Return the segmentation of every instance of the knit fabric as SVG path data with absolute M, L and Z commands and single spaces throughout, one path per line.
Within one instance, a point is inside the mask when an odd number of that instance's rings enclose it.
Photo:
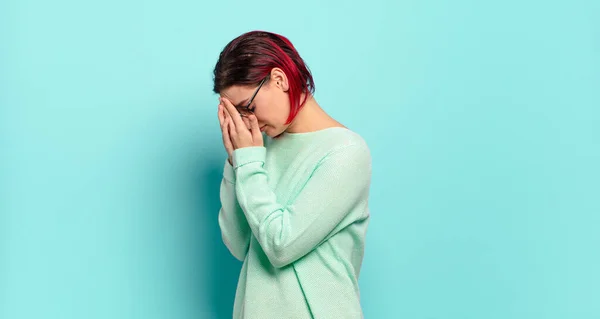
M 256 319 L 337 319 L 363 318 L 358 281 L 365 248 L 365 237 L 370 218 L 368 200 L 371 178 L 371 155 L 366 142 L 356 133 L 344 127 L 334 127 L 306 133 L 286 133 L 275 139 L 264 136 L 265 146 L 238 148 L 232 155 L 233 166 L 226 160 L 220 191 L 221 206 L 218 219 L 223 241 L 233 256 L 243 262 L 233 306 L 233 318 Z

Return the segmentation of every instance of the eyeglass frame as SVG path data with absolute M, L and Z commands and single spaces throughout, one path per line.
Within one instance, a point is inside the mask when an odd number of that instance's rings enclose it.
M 255 97 L 259 91 L 260 89 L 267 80 L 269 78 L 268 74 L 266 77 L 262 79 L 257 88 L 249 100 L 245 107 L 235 107 L 239 109 L 240 108 L 241 108 L 243 112 L 253 113 L 253 110 L 250 110 L 250 107 Z M 243 117 L 247 117 L 247 115 L 240 112 L 240 115 Z

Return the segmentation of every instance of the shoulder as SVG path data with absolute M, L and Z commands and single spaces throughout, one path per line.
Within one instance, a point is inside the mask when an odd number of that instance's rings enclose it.
M 328 133 L 321 141 L 323 148 L 329 150 L 328 154 L 338 153 L 342 153 L 350 151 L 370 155 L 370 149 L 365 139 L 358 133 L 347 128 L 341 127 L 336 127 L 331 129 Z
M 357 133 L 349 129 L 342 128 L 331 131 L 330 138 L 323 142 L 323 149 L 319 160 L 315 168 L 325 173 L 330 178 L 337 182 L 342 186 L 349 184 L 359 187 L 361 185 L 369 185 L 372 171 L 372 161 L 370 149 L 365 139 Z
M 345 127 L 332 127 L 318 131 L 305 133 L 285 134 L 279 138 L 265 140 L 265 146 L 277 161 L 282 161 L 289 164 L 293 162 L 298 165 L 305 166 L 312 166 L 333 160 L 339 160 L 351 162 L 355 162 L 355 165 L 363 165 L 367 164 L 370 165 L 371 155 L 368 144 L 362 136 L 356 132 Z
M 320 165 L 327 163 L 328 165 L 332 164 L 336 166 L 340 169 L 347 169 L 353 171 L 361 170 L 364 171 L 371 171 L 371 154 L 369 146 L 365 139 L 358 133 L 349 129 L 339 127 L 328 132 L 328 137 L 320 141 L 321 145 L 321 149 L 319 153 L 321 154 Z

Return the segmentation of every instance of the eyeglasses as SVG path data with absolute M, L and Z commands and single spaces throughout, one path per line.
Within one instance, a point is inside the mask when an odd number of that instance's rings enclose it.
M 260 82 L 257 88 L 251 97 L 246 105 L 247 106 L 240 107 L 236 107 L 242 117 L 246 117 L 254 112 L 252 111 L 254 110 L 249 109 L 255 97 L 262 86 L 266 81 L 269 77 L 270 76 L 267 76 Z

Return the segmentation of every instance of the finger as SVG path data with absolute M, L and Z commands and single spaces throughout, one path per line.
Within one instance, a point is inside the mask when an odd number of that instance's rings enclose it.
M 228 111 L 230 116 L 232 120 L 232 123 L 231 123 L 234 127 L 234 129 L 239 129 L 243 127 L 244 123 L 239 112 L 238 112 L 230 101 L 226 98 L 222 98 L 222 103 L 227 111 Z
M 248 130 L 251 130 L 251 127 L 252 123 L 251 125 L 250 121 L 248 117 L 243 117 L 242 119 Z
M 232 142 L 233 145 L 234 143 L 234 149 L 235 147 L 235 143 L 237 136 L 237 134 L 236 127 L 231 118 L 232 117 L 228 117 L 227 122 L 227 128 L 229 136 Z
M 222 111 L 224 115 L 224 119 L 229 121 L 230 123 L 227 125 L 233 125 L 235 128 L 235 125 L 233 123 L 232 117 L 228 109 L 225 107 L 223 102 L 221 102 L 222 110 Z
M 226 128 L 227 128 L 226 123 L 226 122 L 229 118 L 229 116 L 227 112 L 223 110 L 222 104 L 221 107 L 221 112 L 220 110 L 221 116 L 221 120 L 222 118 L 221 125 L 221 129 Z
M 228 111 L 227 111 L 223 105 L 222 103 L 221 106 L 221 111 L 223 115 L 224 120 L 231 120 L 231 116 L 230 116 Z
M 263 142 L 262 141 L 263 137 L 259 126 L 257 117 L 255 115 L 251 115 L 250 118 L 251 126 L 251 130 L 253 141 L 255 145 L 258 145 L 258 143 L 262 144 Z
M 225 147 L 228 152 L 233 151 L 233 145 L 229 135 L 229 129 L 228 120 L 225 120 L 225 124 L 222 130 L 223 142 L 223 143 Z
M 218 109 L 218 116 L 220 124 L 222 125 L 222 124 L 224 120 L 224 115 L 223 111 L 222 106 L 223 105 L 219 104 Z

